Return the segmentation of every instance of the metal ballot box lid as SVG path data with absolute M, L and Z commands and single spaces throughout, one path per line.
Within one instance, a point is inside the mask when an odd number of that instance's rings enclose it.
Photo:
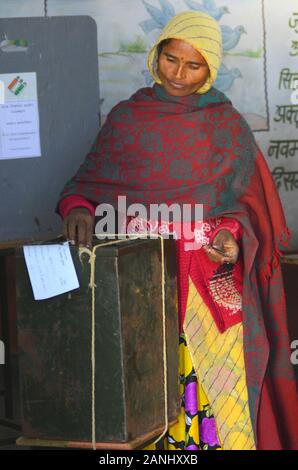
M 89 257 L 83 254 L 80 261 L 78 248 L 70 247 L 80 285 L 79 289 L 42 301 L 34 300 L 22 250 L 17 251 L 17 280 L 18 332 L 20 355 L 20 374 L 23 436 L 34 440 L 62 442 L 64 446 L 91 447 L 92 436 L 99 448 L 135 448 L 159 435 L 165 427 L 165 404 L 164 379 L 165 369 L 167 378 L 168 422 L 175 422 L 180 410 L 178 365 L 178 351 L 179 345 L 177 301 L 176 251 L 175 240 L 164 240 L 165 309 L 166 327 L 166 364 L 163 355 L 162 260 L 160 239 L 138 239 L 102 247 L 96 250 L 95 271 L 95 317 L 94 340 L 95 361 L 94 368 L 94 396 L 92 401 L 92 290 L 89 286 L 90 276 Z M 92 421 L 95 427 L 92 434 Z

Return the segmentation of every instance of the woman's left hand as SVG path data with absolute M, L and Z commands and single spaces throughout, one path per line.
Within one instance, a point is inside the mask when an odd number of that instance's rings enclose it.
M 223 264 L 226 263 L 230 263 L 234 264 L 237 262 L 239 254 L 239 247 L 235 239 L 231 233 L 227 230 L 220 230 L 216 235 L 213 240 L 212 245 L 206 245 L 203 247 L 209 259 L 214 262 Z

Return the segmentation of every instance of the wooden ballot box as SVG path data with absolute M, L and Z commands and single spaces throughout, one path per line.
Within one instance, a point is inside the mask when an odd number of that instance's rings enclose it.
M 96 448 L 139 448 L 163 432 L 165 425 L 165 398 L 168 402 L 167 408 L 168 422 L 173 423 L 178 417 L 180 405 L 178 378 L 178 329 L 175 240 L 164 240 L 164 265 L 160 239 L 139 239 L 123 241 L 96 249 L 94 302 L 95 324 L 92 329 L 92 290 L 89 286 L 90 270 L 89 256 L 84 254 L 79 258 L 79 248 L 70 247 L 80 285 L 80 289 L 42 301 L 35 301 L 33 295 L 22 251 L 17 252 L 17 295 L 18 333 L 20 353 L 20 377 L 22 416 L 22 434 L 21 443 L 30 444 L 89 448 L 96 441 Z M 165 293 L 166 342 L 163 337 L 162 278 L 163 266 L 165 278 Z M 94 350 L 94 369 L 90 361 Z M 166 359 L 162 352 L 166 343 Z M 166 373 L 167 397 L 164 389 Z

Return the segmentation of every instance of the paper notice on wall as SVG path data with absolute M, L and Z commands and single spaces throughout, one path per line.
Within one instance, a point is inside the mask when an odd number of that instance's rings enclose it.
M 36 72 L 30 72 L 28 73 L 18 73 L 0 74 L 1 91 L 0 110 L 0 159 L 9 159 L 35 157 L 41 157 L 40 134 L 39 117 Z
M 68 243 L 67 241 L 63 244 L 33 245 L 23 247 L 24 255 L 32 287 L 35 300 L 41 300 L 53 297 L 75 289 L 80 287 Z

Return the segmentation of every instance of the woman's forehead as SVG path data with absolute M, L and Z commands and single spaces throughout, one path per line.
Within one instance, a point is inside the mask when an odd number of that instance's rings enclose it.
M 191 60 L 197 60 L 201 61 L 206 62 L 204 58 L 199 51 L 192 46 L 192 45 L 187 42 L 180 39 L 170 39 L 170 40 L 163 48 L 163 52 L 171 53 L 172 54 L 178 57 L 183 56 L 184 59 Z

